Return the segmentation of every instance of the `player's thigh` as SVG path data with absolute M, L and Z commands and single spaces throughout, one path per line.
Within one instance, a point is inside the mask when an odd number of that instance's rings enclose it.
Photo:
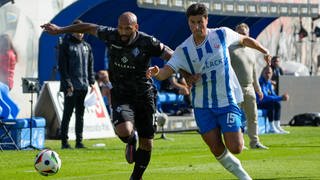
M 120 136 L 120 137 L 124 137 L 129 136 L 132 132 L 134 125 L 133 126 L 134 120 L 134 110 L 133 110 L 131 105 L 127 104 L 123 104 L 115 107 L 113 111 L 113 115 L 112 122 L 115 128 L 116 134 Z
M 224 144 L 223 143 L 221 132 L 219 128 L 214 128 L 214 129 L 206 133 L 202 134 L 202 138 L 209 148 L 212 153 L 216 156 L 218 156 L 222 154 L 225 148 Z
M 233 153 L 236 154 L 241 152 L 243 144 L 243 137 L 241 131 L 241 116 L 237 109 L 234 109 L 229 112 L 225 113 L 219 115 L 218 120 L 221 127 L 221 131 L 223 132 L 224 139 L 226 147 Z
M 137 130 L 139 137 L 149 139 L 153 139 L 155 131 L 154 120 L 154 112 L 155 114 L 154 104 L 150 103 L 147 103 L 143 105 L 137 105 L 135 108 L 135 126 Z
M 217 117 L 215 112 L 209 108 L 194 108 L 194 112 L 195 118 L 196 123 L 199 129 L 200 134 L 202 134 L 202 135 L 207 133 L 218 127 L 218 124 Z
M 239 132 L 226 132 L 223 134 L 224 138 L 225 144 L 228 150 L 234 154 L 238 154 L 242 151 L 243 147 L 243 134 L 242 134 L 239 129 Z

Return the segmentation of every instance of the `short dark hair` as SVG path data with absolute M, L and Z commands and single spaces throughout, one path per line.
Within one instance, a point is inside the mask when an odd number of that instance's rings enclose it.
M 190 5 L 187 10 L 186 13 L 187 18 L 189 18 L 191 16 L 201 15 L 205 17 L 208 17 L 208 10 L 206 6 L 204 4 L 200 3 L 195 3 L 191 5 Z
M 271 60 L 273 62 L 277 60 L 278 59 L 280 59 L 280 57 L 276 55 L 277 56 L 273 56 Z

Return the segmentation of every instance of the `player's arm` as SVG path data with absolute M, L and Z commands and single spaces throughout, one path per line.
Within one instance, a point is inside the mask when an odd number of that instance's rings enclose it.
M 240 44 L 242 44 L 243 45 L 257 50 L 264 54 L 264 58 L 267 64 L 270 65 L 271 63 L 271 55 L 269 53 L 268 49 L 267 49 L 261 44 L 256 40 L 248 36 L 246 36 L 240 35 Z
M 146 72 L 146 77 L 149 79 L 153 77 L 157 78 L 156 79 L 161 81 L 166 79 L 170 77 L 174 72 L 174 71 L 170 66 L 166 65 L 164 65 L 164 67 L 160 69 L 158 66 L 154 66 L 149 68 Z
M 47 23 L 40 26 L 40 27 L 44 29 L 44 31 L 48 32 L 48 33 L 53 35 L 67 33 L 85 33 L 97 36 L 97 30 L 98 26 L 97 24 L 89 23 L 82 23 L 74 24 L 67 26 L 65 26 L 61 27 L 51 23 Z
M 174 51 L 169 47 L 165 45 L 162 43 L 160 43 L 160 47 L 163 51 L 161 55 L 160 56 L 161 59 L 168 61 L 171 57 Z

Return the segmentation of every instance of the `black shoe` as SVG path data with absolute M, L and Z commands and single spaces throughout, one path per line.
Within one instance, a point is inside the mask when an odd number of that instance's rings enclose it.
M 131 176 L 129 180 L 134 180 L 132 176 Z M 142 177 L 138 180 L 143 180 Z
M 134 156 L 135 156 L 136 149 L 137 139 L 138 141 L 138 136 L 136 132 L 136 131 L 134 132 L 135 134 L 132 140 L 126 144 L 125 155 L 125 157 L 128 163 L 131 164 L 134 162 L 135 162 Z
M 62 144 L 61 149 L 71 149 L 73 148 L 69 145 L 71 144 L 65 143 L 67 144 Z
M 75 148 L 81 149 L 82 148 L 86 148 L 83 143 L 76 143 Z

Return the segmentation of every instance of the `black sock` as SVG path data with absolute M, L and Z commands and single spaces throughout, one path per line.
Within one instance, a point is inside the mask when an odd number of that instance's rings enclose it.
M 134 169 L 131 176 L 132 180 L 140 180 L 150 161 L 151 157 L 151 151 L 141 150 L 143 149 L 138 148 L 135 155 L 135 164 Z

